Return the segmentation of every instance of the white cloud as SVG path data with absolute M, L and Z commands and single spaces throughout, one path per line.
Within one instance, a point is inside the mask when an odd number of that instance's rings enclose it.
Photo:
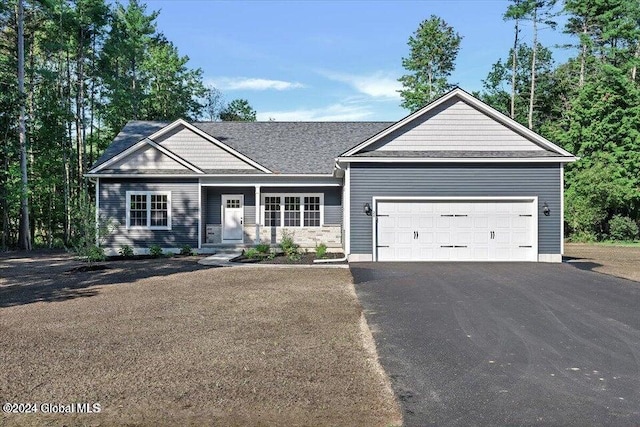
M 348 84 L 362 94 L 375 98 L 383 98 L 396 100 L 400 99 L 399 91 L 402 87 L 401 83 L 397 80 L 397 77 L 387 72 L 380 71 L 369 74 L 359 75 L 355 74 L 339 73 L 327 71 L 319 71 L 320 74 L 332 80 Z
M 253 90 L 257 91 L 270 90 L 275 90 L 280 91 L 301 88 L 305 87 L 302 83 L 268 79 L 239 77 L 219 77 L 206 80 L 206 83 L 212 85 L 221 90 L 233 91 L 234 90 Z
M 257 120 L 262 121 L 273 119 L 277 121 L 356 121 L 363 120 L 371 116 L 372 112 L 368 106 L 351 103 L 336 103 L 326 107 L 303 109 L 275 111 L 257 112 Z

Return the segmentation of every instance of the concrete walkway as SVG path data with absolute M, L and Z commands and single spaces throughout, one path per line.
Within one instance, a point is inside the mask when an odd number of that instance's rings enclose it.
M 229 260 L 236 258 L 242 254 L 242 250 L 238 250 L 236 251 L 228 251 L 220 252 L 210 256 L 198 261 L 199 264 L 211 266 L 232 266 L 237 265 Z

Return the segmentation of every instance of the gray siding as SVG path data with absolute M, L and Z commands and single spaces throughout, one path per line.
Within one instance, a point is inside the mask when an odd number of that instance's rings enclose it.
M 372 218 L 363 214 L 364 203 L 371 203 L 374 196 L 539 196 L 539 230 L 538 241 L 540 254 L 559 254 L 561 250 L 560 196 L 561 192 L 560 169 L 559 164 L 522 164 L 518 165 L 482 164 L 457 165 L 411 164 L 402 165 L 357 163 L 351 163 L 351 216 L 350 220 L 351 254 L 372 254 Z M 551 210 L 551 214 L 548 218 L 542 214 L 542 205 L 546 201 Z
M 179 181 L 150 179 L 143 180 L 137 179 L 109 179 L 101 178 L 100 183 L 100 215 L 115 220 L 119 225 L 106 239 L 104 246 L 117 248 L 122 245 L 129 245 L 140 248 L 147 248 L 152 245 L 156 244 L 162 247 L 179 247 L 187 244 L 193 247 L 197 247 L 198 241 L 198 180 L 183 180 Z M 162 230 L 126 229 L 126 191 L 171 191 L 172 230 Z

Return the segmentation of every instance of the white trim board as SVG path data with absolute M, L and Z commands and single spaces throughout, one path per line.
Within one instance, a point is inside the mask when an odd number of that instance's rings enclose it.
M 421 109 L 409 115 L 375 135 L 343 153 L 340 157 L 349 157 L 378 141 L 416 119 L 451 99 L 456 97 L 466 103 L 503 125 L 520 134 L 531 141 L 563 156 L 573 157 L 573 155 L 555 144 L 512 119 L 485 103 L 479 100 L 460 88 L 456 88 L 427 105 Z
M 470 157 L 458 158 L 436 158 L 414 157 L 340 157 L 335 160 L 344 163 L 569 163 L 578 159 L 575 157 L 547 157 L 525 158 L 506 158 L 502 157 L 484 158 Z

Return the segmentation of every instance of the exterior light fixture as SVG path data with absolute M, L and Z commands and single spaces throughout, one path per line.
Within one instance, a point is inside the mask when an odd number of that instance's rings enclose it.
M 547 202 L 544 202 L 543 207 L 543 214 L 546 216 L 550 216 L 551 211 L 550 210 L 549 206 L 548 206 Z
M 364 213 L 368 216 L 372 216 L 372 212 L 373 212 L 369 203 L 365 203 L 364 206 Z

